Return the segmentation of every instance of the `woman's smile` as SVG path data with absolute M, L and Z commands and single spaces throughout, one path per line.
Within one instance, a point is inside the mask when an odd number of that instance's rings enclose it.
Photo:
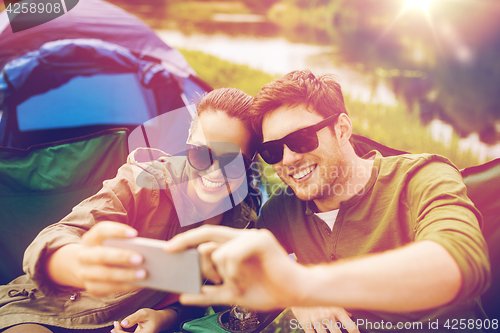
M 209 179 L 205 176 L 201 176 L 203 177 L 200 177 L 200 182 L 201 180 L 202 185 L 207 191 L 212 192 L 216 191 L 220 189 L 226 184 L 224 181 L 220 182 L 221 181 L 216 182 Z

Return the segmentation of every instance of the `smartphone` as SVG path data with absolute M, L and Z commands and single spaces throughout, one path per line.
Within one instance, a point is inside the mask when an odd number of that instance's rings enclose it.
M 143 255 L 144 259 L 142 266 L 148 273 L 146 279 L 134 282 L 134 284 L 145 287 L 160 290 L 178 293 L 200 293 L 202 284 L 199 254 L 196 249 L 189 249 L 185 251 L 173 254 L 164 252 L 165 241 L 147 238 L 138 237 L 130 239 L 120 238 L 110 238 L 104 240 L 103 245 L 105 246 L 121 248 L 135 251 Z

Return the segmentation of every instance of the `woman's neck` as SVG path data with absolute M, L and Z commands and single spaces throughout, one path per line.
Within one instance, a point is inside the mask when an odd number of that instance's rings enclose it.
M 203 223 L 203 224 L 220 225 L 222 221 L 223 215 L 224 214 L 220 214 L 215 216 L 214 216 L 205 220 Z

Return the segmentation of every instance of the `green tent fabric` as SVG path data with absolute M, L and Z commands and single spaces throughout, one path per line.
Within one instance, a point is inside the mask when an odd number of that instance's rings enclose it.
M 221 327 L 226 323 L 229 321 L 229 309 L 224 311 L 182 323 L 180 327 L 182 333 L 227 333 L 232 332 Z M 253 333 L 260 332 L 268 326 L 283 310 L 274 310 L 276 311 L 258 313 L 259 324 L 254 329 L 250 329 L 239 331 L 243 333 Z
M 128 151 L 127 146 L 127 129 L 113 129 L 81 137 L 22 149 L 0 147 L 0 251 L 1 255 L 0 266 L 0 284 L 5 284 L 22 274 L 22 259 L 25 249 L 43 228 L 58 221 L 70 212 L 79 202 L 100 190 L 103 180 L 113 178 L 121 165 L 125 163 Z

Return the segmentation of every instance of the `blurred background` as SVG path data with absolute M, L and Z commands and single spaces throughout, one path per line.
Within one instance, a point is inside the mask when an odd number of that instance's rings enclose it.
M 169 45 L 179 48 L 199 76 L 216 88 L 224 86 L 233 86 L 255 95 L 263 85 L 275 77 L 297 69 L 310 68 L 315 74 L 334 73 L 343 88 L 347 105 L 357 133 L 392 147 L 412 152 L 432 152 L 442 154 L 450 158 L 460 167 L 478 164 L 500 156 L 500 2 L 496 0 L 278 0 L 204 1 L 156 0 L 140 1 L 124 0 L 108 0 L 144 20 Z

